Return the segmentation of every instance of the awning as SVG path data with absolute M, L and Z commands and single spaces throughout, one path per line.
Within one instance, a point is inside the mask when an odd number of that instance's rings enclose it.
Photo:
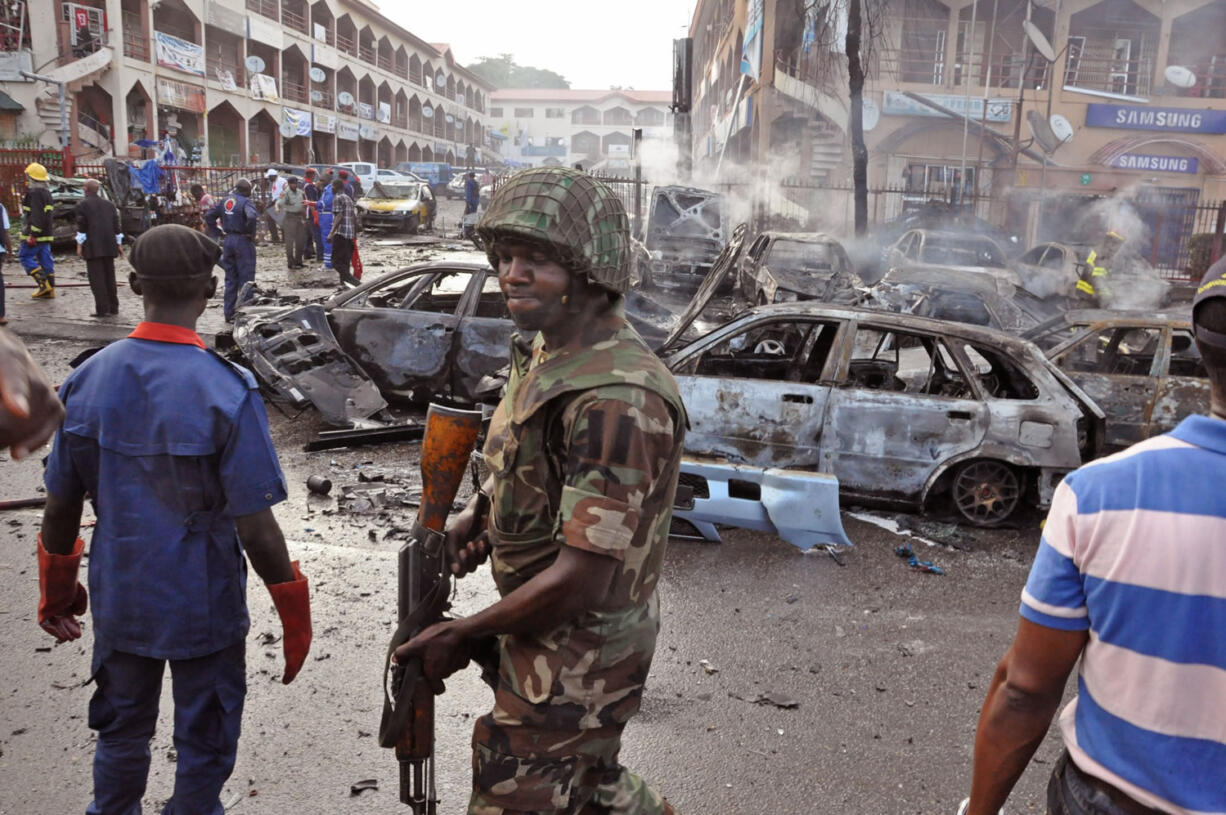
M 5 92 L 0 91 L 0 111 L 8 111 L 19 112 L 25 110 L 24 106 L 15 100 Z

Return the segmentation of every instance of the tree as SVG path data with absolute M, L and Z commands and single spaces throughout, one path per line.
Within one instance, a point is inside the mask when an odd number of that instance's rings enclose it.
M 562 75 L 550 70 L 527 66 L 520 66 L 514 60 L 511 54 L 504 53 L 494 57 L 483 57 L 465 67 L 497 88 L 543 88 L 570 89 L 570 84 Z
M 789 32 L 790 42 L 776 44 L 780 51 L 797 53 L 797 63 L 803 62 L 805 78 L 835 96 L 845 80 L 849 99 L 849 135 L 851 142 L 855 235 L 863 235 L 867 229 L 867 169 L 868 155 L 863 132 L 863 86 L 875 60 L 876 45 L 884 38 L 886 13 L 889 0 L 782 0 L 777 6 L 777 14 L 790 14 L 796 24 L 779 26 L 777 30 Z

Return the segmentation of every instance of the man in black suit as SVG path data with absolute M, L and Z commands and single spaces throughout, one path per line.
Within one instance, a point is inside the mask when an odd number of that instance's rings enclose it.
M 121 254 L 122 234 L 118 209 L 109 201 L 99 196 L 99 181 L 90 178 L 85 184 L 85 198 L 76 207 L 78 255 L 86 260 L 89 284 L 95 300 L 95 311 L 91 316 L 99 317 L 118 314 L 118 303 L 114 264 L 115 257 Z

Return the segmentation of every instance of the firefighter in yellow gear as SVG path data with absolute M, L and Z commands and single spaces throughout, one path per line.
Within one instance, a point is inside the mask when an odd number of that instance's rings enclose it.
M 1092 299 L 1098 304 L 1108 285 L 1110 264 L 1126 240 L 1119 232 L 1113 230 L 1106 233 L 1099 247 L 1089 252 L 1083 265 L 1076 289 L 1079 294 Z
M 55 297 L 55 268 L 51 253 L 52 233 L 52 214 L 54 205 L 48 186 L 49 176 L 45 167 L 39 163 L 31 163 L 24 169 L 27 180 L 27 190 L 21 201 L 23 226 L 21 231 L 23 241 L 18 254 L 19 260 L 27 274 L 33 278 L 38 288 L 31 296 L 36 299 L 50 299 Z

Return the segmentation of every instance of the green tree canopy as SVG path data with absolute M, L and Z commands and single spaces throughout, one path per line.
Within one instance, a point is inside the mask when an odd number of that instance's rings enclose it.
M 568 89 L 571 84 L 561 75 L 551 70 L 517 65 L 510 54 L 503 53 L 495 57 L 482 57 L 465 67 L 487 81 L 496 88 L 545 88 Z

